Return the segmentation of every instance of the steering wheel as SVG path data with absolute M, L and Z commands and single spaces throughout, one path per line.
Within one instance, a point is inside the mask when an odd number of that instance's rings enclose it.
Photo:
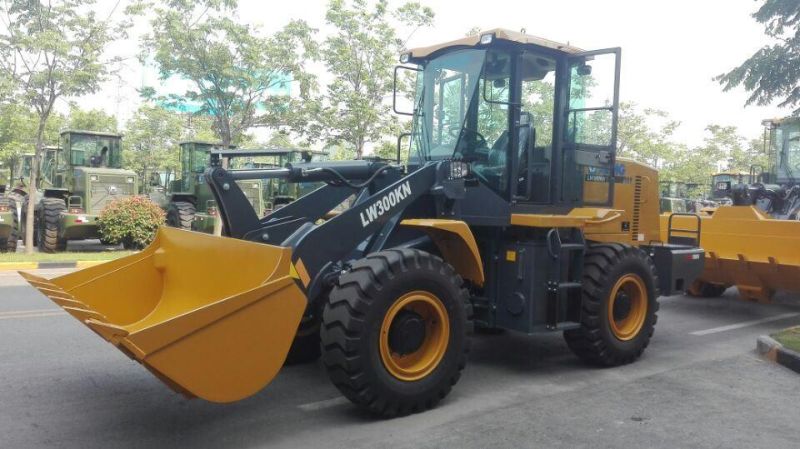
M 459 138 L 469 135 L 474 135 L 477 139 L 477 146 L 470 152 L 476 152 L 475 150 L 478 148 L 489 148 L 485 137 L 478 131 L 463 127 L 464 128 L 452 129 L 448 133 L 455 139 L 459 139 L 459 143 L 454 154 L 457 158 L 463 158 L 464 154 L 460 150 L 464 145 L 464 140 Z

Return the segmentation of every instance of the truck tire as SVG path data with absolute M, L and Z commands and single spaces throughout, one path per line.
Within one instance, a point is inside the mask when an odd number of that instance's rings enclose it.
M 15 253 L 17 248 L 18 240 L 19 219 L 17 213 L 17 203 L 12 196 L 0 198 L 0 205 L 7 206 L 9 210 L 13 212 L 10 234 L 8 238 L 0 240 L 0 253 Z
M 592 364 L 603 366 L 617 366 L 632 362 L 641 356 L 652 336 L 657 319 L 658 302 L 657 275 L 655 266 L 647 254 L 636 248 L 621 244 L 595 244 L 589 246 L 584 259 L 583 286 L 580 316 L 580 328 L 564 331 L 564 337 L 570 349 L 581 359 Z
M 63 199 L 57 198 L 46 197 L 41 200 L 40 206 L 38 229 L 38 247 L 41 252 L 50 253 L 66 250 L 66 240 L 59 238 L 59 228 L 60 214 L 67 210 L 66 205 Z
M 454 268 L 437 257 L 420 250 L 403 249 L 377 252 L 352 264 L 351 269 L 340 276 L 324 307 L 321 332 L 322 359 L 331 381 L 347 398 L 360 407 L 382 417 L 400 416 L 432 408 L 452 390 L 465 366 L 468 349 L 466 304 L 470 298 Z
M 728 287 L 724 285 L 714 284 L 706 282 L 700 280 L 696 280 L 687 291 L 688 296 L 707 298 L 714 298 L 722 296 Z
M 176 201 L 169 204 L 166 218 L 168 226 L 187 230 L 191 230 L 191 225 L 196 213 L 196 207 L 191 202 L 183 201 Z

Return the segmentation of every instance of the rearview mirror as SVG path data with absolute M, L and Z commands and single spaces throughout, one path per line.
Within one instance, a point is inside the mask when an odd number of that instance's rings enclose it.
M 403 115 L 412 116 L 414 115 L 413 104 L 414 103 L 413 99 L 411 100 L 412 106 L 411 112 L 404 111 L 402 110 L 398 110 L 398 101 L 397 97 L 398 89 L 398 71 L 403 70 L 413 72 L 420 72 L 423 70 L 417 67 L 403 66 L 395 66 L 394 70 L 393 81 L 393 95 L 392 106 L 393 110 L 396 114 Z

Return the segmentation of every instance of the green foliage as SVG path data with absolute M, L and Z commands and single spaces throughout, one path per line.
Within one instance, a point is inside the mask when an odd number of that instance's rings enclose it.
M 780 107 L 790 107 L 800 104 L 800 3 L 796 0 L 765 0 L 762 6 L 753 15 L 756 21 L 764 25 L 766 35 L 775 40 L 774 44 L 763 47 L 740 65 L 729 72 L 715 78 L 726 91 L 741 85 L 751 94 L 745 104 L 767 105 L 778 99 Z
M 321 54 L 328 71 L 333 77 L 319 106 L 320 119 L 315 133 L 329 145 L 344 145 L 351 148 L 357 158 L 362 158 L 367 142 L 379 142 L 384 136 L 397 134 L 398 120 L 391 112 L 387 99 L 392 94 L 393 68 L 404 43 L 395 24 L 403 25 L 412 32 L 418 28 L 431 25 L 433 18 L 433 11 L 414 2 L 405 4 L 392 11 L 386 0 L 371 2 L 364 0 L 331 0 L 328 5 L 326 22 L 333 30 L 322 45 Z
M 620 108 L 618 130 L 618 156 L 629 157 L 647 164 L 659 170 L 673 159 L 676 145 L 673 139 L 675 131 L 681 123 L 671 119 L 666 112 L 656 109 L 646 108 L 640 111 L 634 103 L 621 103 Z
M 183 138 L 184 122 L 181 116 L 157 106 L 145 104 L 138 109 L 136 113 L 126 124 L 125 148 L 123 155 L 125 166 L 136 171 L 143 183 L 147 183 L 151 174 L 160 170 L 167 170 L 174 173 L 178 170 L 179 166 L 177 146 L 179 141 Z
M 702 185 L 701 191 L 707 190 L 712 175 L 720 171 L 742 172 L 747 173 L 754 164 L 767 168 L 767 156 L 763 151 L 761 141 L 757 139 L 749 141 L 733 126 L 709 125 L 706 129 L 707 134 L 702 145 L 691 148 L 677 141 L 674 135 L 680 124 L 663 111 L 647 108 L 641 109 L 632 103 L 622 103 L 620 110 L 618 133 L 618 156 L 627 157 L 647 164 L 659 170 L 660 181 Z
M 75 104 L 71 104 L 67 127 L 71 129 L 95 131 L 108 132 L 118 132 L 118 125 L 116 117 L 109 115 L 104 110 L 96 109 L 84 110 L 80 108 Z
M 0 67 L 5 79 L 13 81 L 14 89 L 9 94 L 31 105 L 44 123 L 47 119 L 57 98 L 83 95 L 95 92 L 108 74 L 111 61 L 105 61 L 101 59 L 105 46 L 115 38 L 124 35 L 124 29 L 115 29 L 112 21 L 97 18 L 93 0 L 59 0 L 43 2 L 38 0 L 9 0 L 0 5 L 0 13 L 5 14 L 7 28 L 0 35 Z
M 396 142 L 388 141 L 383 141 L 373 150 L 373 155 L 380 158 L 395 161 L 397 158 L 397 146 Z M 408 145 L 403 145 L 401 148 L 401 161 L 406 161 L 408 157 Z
M 113 201 L 103 210 L 98 218 L 98 230 L 104 241 L 114 244 L 123 243 L 126 249 L 140 249 L 152 242 L 159 226 L 163 225 L 165 218 L 165 213 L 160 207 L 145 198 L 136 196 L 118 199 Z
M 237 5 L 236 0 L 171 0 L 155 8 L 155 17 L 152 21 L 152 32 L 143 39 L 143 59 L 150 55 L 156 60 L 163 80 L 176 74 L 190 81 L 192 86 L 181 95 L 161 100 L 182 101 L 186 100 L 197 101 L 203 105 L 201 113 L 213 117 L 213 130 L 224 145 L 238 142 L 249 128 L 255 125 L 277 126 L 274 116 L 285 116 L 291 110 L 289 98 L 271 98 L 268 91 L 285 82 L 288 75 L 300 86 L 301 97 L 307 95 L 313 80 L 303 67 L 307 58 L 315 55 L 316 45 L 313 39 L 313 31 L 304 21 L 293 21 L 271 37 L 260 37 L 256 28 L 235 21 L 231 16 Z
M 0 103 L 0 160 L 8 167 L 13 167 L 19 157 L 24 154 L 32 154 L 35 150 L 36 135 L 38 123 L 38 116 L 26 105 L 10 102 L 8 103 Z M 49 118 L 43 133 L 43 141 L 47 144 L 57 144 L 60 130 L 64 125 L 66 119 L 60 114 L 53 112 Z

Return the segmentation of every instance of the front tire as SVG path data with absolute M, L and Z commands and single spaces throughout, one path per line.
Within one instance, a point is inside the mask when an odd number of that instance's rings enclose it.
M 349 271 L 342 275 L 330 295 L 323 312 L 323 325 L 321 330 L 322 360 L 333 383 L 352 402 L 374 414 L 384 417 L 404 415 L 432 408 L 452 390 L 465 366 L 468 343 L 466 335 L 468 295 L 453 267 L 437 257 L 419 250 L 404 249 L 378 252 L 354 263 Z
M 617 366 L 632 362 L 641 356 L 652 336 L 657 319 L 658 302 L 657 277 L 655 266 L 647 254 L 637 248 L 620 244 L 597 244 L 589 246 L 584 261 L 583 288 L 580 317 L 580 328 L 564 332 L 564 337 L 571 350 L 581 359 L 592 364 L 603 366 Z
M 9 196 L 10 197 L 0 198 L 0 205 L 5 205 L 12 212 L 12 220 L 10 234 L 7 239 L 0 240 L 0 253 L 15 253 L 17 248 L 18 239 L 19 219 L 17 212 L 17 204 L 13 197 Z
M 38 241 L 40 252 L 51 253 L 66 250 L 66 240 L 59 238 L 59 226 L 61 213 L 66 211 L 66 205 L 63 199 L 47 197 L 41 200 Z
M 190 202 L 184 201 L 176 201 L 171 203 L 170 202 L 167 212 L 167 226 L 188 230 L 191 230 L 191 225 L 196 213 L 196 206 Z

